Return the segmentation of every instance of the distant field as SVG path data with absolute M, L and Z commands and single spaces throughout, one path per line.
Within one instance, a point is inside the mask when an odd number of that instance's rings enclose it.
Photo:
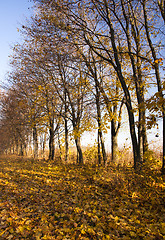
M 159 173 L 155 172 L 143 172 L 140 174 L 135 174 L 132 169 L 116 169 L 113 167 L 106 168 L 88 165 L 83 166 L 71 165 L 57 165 L 43 161 L 39 161 L 31 162 L 30 160 L 18 157 L 6 157 L 2 156 L 0 159 L 0 239 L 28 239 L 32 240 L 47 239 L 60 239 L 64 240 L 75 239 L 95 239 L 106 240 L 110 239 L 114 240 L 123 239 L 127 240 L 131 239 L 158 240 L 165 239 L 165 210 L 164 205 L 165 193 L 165 185 L 163 180 Z

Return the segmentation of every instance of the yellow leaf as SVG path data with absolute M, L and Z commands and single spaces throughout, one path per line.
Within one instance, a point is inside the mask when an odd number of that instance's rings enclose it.
M 82 229 L 81 232 L 83 234 L 85 234 L 86 233 L 84 229 Z
M 118 216 L 117 216 L 114 218 L 114 219 L 116 223 L 119 219 Z

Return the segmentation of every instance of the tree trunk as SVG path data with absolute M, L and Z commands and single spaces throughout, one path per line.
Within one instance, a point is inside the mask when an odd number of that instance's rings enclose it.
M 37 129 L 35 125 L 33 128 L 33 150 L 34 148 L 33 153 L 34 159 L 37 159 L 38 157 L 38 142 Z
M 142 117 L 142 113 L 140 109 L 139 111 L 139 115 L 138 130 L 138 145 L 139 159 L 139 163 L 142 164 L 143 160 L 143 133 L 142 120 L 143 122 Z
M 18 156 L 18 140 L 16 140 L 16 153 Z
M 42 153 L 42 157 L 44 160 L 45 156 L 45 151 L 46 137 L 46 133 L 43 133 L 42 138 L 41 145 Z
M 102 133 L 102 132 L 101 128 L 99 131 L 101 146 L 102 152 L 104 165 L 106 165 L 107 161 L 107 157 L 106 154 L 104 141 Z
M 103 136 L 101 126 L 101 118 L 100 103 L 100 95 L 99 88 L 97 84 L 98 84 L 98 81 L 95 81 L 96 94 L 96 98 L 97 114 L 98 130 L 98 134 L 100 138 L 101 145 L 103 158 L 104 165 L 106 164 L 107 160 L 105 148 Z
M 25 154 L 27 157 L 27 143 L 24 143 L 24 148 Z
M 15 152 L 14 143 L 12 149 L 13 155 Z
M 50 123 L 49 136 L 49 160 L 53 160 L 54 158 L 54 154 L 55 150 L 54 145 L 54 126 L 53 119 Z
M 59 130 L 58 132 L 58 143 L 60 155 L 60 159 L 62 162 L 62 151 L 61 144 Z
M 118 134 L 116 132 L 116 128 L 115 124 L 114 119 L 112 119 L 111 124 L 111 159 L 113 163 L 117 163 L 118 157 L 118 147 L 117 136 Z
M 101 165 L 101 157 L 100 144 L 100 139 L 99 128 L 98 130 L 98 137 L 97 135 L 98 139 L 97 141 L 98 147 L 98 164 Z
M 19 155 L 22 156 L 24 155 L 23 150 L 23 145 L 24 144 L 20 143 L 20 151 Z
M 75 141 L 77 149 L 78 158 L 78 162 L 79 164 L 83 164 L 83 156 L 81 147 L 80 142 L 80 137 L 76 137 Z
M 65 121 L 64 119 L 65 123 L 64 122 L 65 126 L 65 163 L 67 163 L 68 159 L 69 150 L 68 137 L 68 127 L 67 112 L 67 94 L 65 89 Z
M 66 164 L 68 161 L 69 150 L 68 137 L 68 132 L 67 119 L 65 119 L 65 160 Z
M 147 132 L 146 128 L 146 124 L 143 125 L 143 129 L 142 132 L 143 130 L 142 136 L 143 134 L 143 153 L 145 154 L 148 150 L 148 144 L 147 135 L 146 130 Z

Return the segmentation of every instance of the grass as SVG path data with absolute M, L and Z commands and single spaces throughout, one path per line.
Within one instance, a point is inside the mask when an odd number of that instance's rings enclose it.
M 92 165 L 76 166 L 78 165 L 56 165 L 52 163 L 44 161 L 36 161 L 32 163 L 29 159 L 22 158 L 14 156 L 0 156 L 0 239 L 32 239 L 60 239 L 64 240 L 68 239 L 98 239 L 102 240 L 107 239 L 132 239 L 157 240 L 165 239 L 165 224 L 164 191 L 165 187 L 164 180 L 158 171 L 144 171 L 140 174 L 136 174 L 131 168 L 125 168 L 117 169 L 111 166 L 105 168 Z

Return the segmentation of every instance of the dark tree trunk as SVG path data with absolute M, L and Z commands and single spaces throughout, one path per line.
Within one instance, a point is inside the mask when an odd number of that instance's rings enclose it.
M 62 162 L 62 151 L 61 144 L 59 130 L 58 132 L 58 143 L 60 155 L 60 159 Z
M 98 147 L 98 164 L 101 165 L 101 157 L 100 144 L 100 139 L 99 128 L 98 130 L 98 137 L 97 135 L 98 139 L 97 141 Z
M 44 160 L 45 156 L 45 151 L 46 137 L 46 133 L 44 133 L 43 136 L 42 143 L 41 148 L 42 146 L 42 157 Z
M 96 95 L 96 100 L 97 114 L 98 130 L 98 134 L 100 138 L 100 140 L 102 152 L 103 159 L 104 165 L 106 164 L 107 160 L 105 148 L 103 136 L 101 126 L 101 118 L 100 103 L 100 95 L 99 88 L 97 84 L 98 84 L 98 81 L 95 81 Z
M 20 147 L 20 151 L 19 155 L 22 156 L 24 155 L 23 148 L 23 144 L 21 142 Z
M 16 140 L 16 153 L 18 156 L 18 140 Z
M 117 136 L 118 134 L 116 132 L 116 128 L 114 120 L 112 118 L 111 125 L 111 158 L 113 163 L 116 163 L 118 159 L 118 147 Z
M 53 160 L 54 158 L 55 147 L 54 146 L 54 122 L 52 121 L 50 122 L 49 137 L 49 160 Z
M 69 151 L 68 136 L 68 127 L 67 112 L 67 94 L 65 89 L 65 121 L 64 119 L 65 123 L 64 122 L 65 126 L 65 161 L 67 164 Z
M 27 157 L 27 143 L 24 143 L 24 148 L 25 154 Z
M 65 160 L 66 164 L 68 161 L 69 150 L 68 137 L 68 132 L 67 119 L 65 119 Z
M 107 157 L 106 154 L 104 141 L 102 133 L 102 130 L 99 130 L 100 139 L 102 152 L 104 165 L 106 165 L 107 161 Z
M 81 147 L 80 142 L 80 137 L 76 137 L 75 141 L 77 149 L 78 159 L 78 164 L 83 164 L 83 156 Z
M 38 142 L 37 129 L 35 125 L 33 128 L 33 148 L 34 150 L 33 151 L 34 159 L 37 159 L 38 157 Z

